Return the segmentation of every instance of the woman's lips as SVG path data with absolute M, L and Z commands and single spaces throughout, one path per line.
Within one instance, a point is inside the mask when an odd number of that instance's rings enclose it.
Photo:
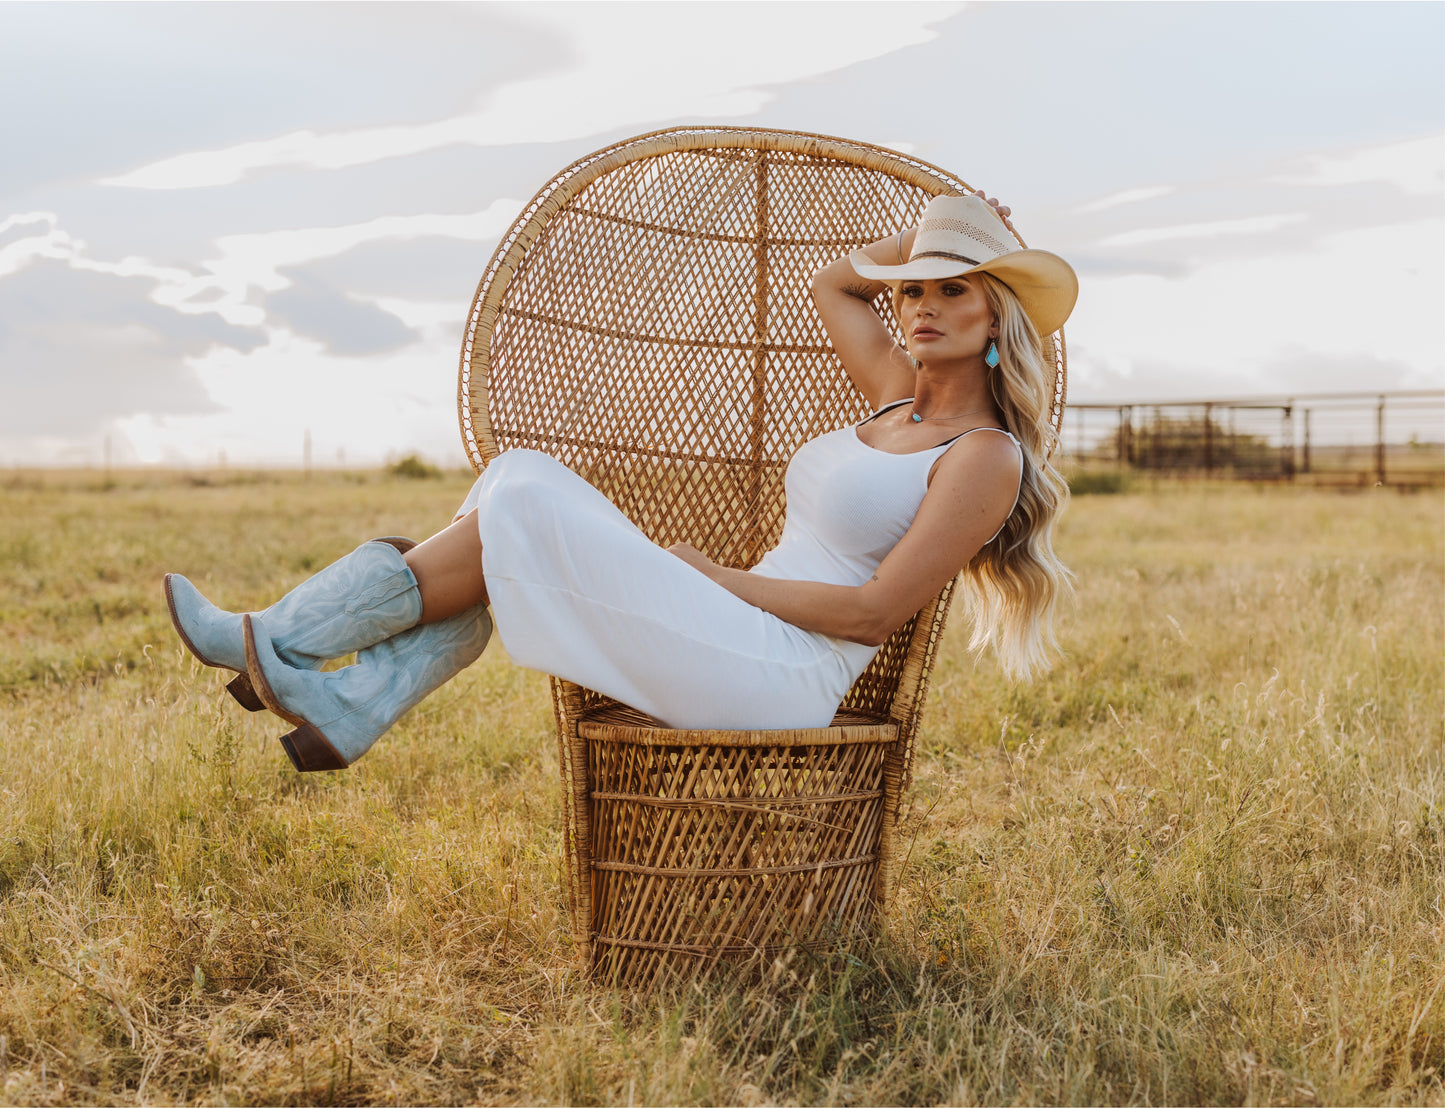
M 941 333 L 931 328 L 924 327 L 915 329 L 911 336 L 915 339 L 925 339 L 941 337 Z

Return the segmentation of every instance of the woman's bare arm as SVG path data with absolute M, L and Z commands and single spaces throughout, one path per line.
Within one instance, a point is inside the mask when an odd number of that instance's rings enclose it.
M 880 645 L 964 567 L 1000 527 L 1013 507 L 1020 462 L 1017 448 L 1001 434 L 971 435 L 944 454 L 912 526 L 868 582 L 858 587 L 782 580 L 718 566 L 690 546 L 674 546 L 672 551 L 743 600 L 801 628 L 868 645 Z
M 892 334 L 875 311 L 871 302 L 886 287 L 880 282 L 868 281 L 858 275 L 845 256 L 827 265 L 815 274 L 812 285 L 813 297 L 827 333 L 846 371 L 867 402 L 875 409 L 885 403 L 912 395 L 914 369 L 910 357 L 895 342 Z M 898 264 L 908 256 L 914 233 L 912 228 L 864 247 L 864 253 L 877 264 Z

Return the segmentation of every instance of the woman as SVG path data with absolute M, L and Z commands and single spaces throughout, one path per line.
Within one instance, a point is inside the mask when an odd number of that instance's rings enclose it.
M 167 575 L 167 598 L 177 631 L 200 661 L 243 673 L 230 687 L 248 708 L 267 707 L 297 726 L 281 741 L 300 770 L 345 768 L 408 709 L 482 653 L 495 619 L 512 659 L 607 694 L 677 727 L 744 728 L 823 727 L 880 645 L 961 569 L 972 611 L 974 649 L 993 643 L 1009 673 L 1025 676 L 1044 665 L 1053 646 L 1052 611 L 1066 574 L 1050 547 L 1051 528 L 1067 489 L 1047 460 L 1053 376 L 1039 339 L 1061 327 L 1076 300 L 1077 282 L 1067 262 L 1047 252 L 1019 249 L 1004 225 L 1008 212 L 978 196 L 934 198 L 918 226 L 827 265 L 813 280 L 816 305 L 843 366 L 876 414 L 804 445 L 786 471 L 788 514 L 779 544 L 748 572 L 719 566 L 686 544 L 661 551 L 586 482 L 549 456 L 521 449 L 502 453 L 478 480 L 452 525 L 416 547 L 403 540 L 373 540 L 297 588 L 270 609 L 243 617 L 214 608 L 182 577 Z M 898 347 L 870 302 L 889 285 L 906 343 Z M 322 662 L 354 651 L 356 665 L 322 674 Z

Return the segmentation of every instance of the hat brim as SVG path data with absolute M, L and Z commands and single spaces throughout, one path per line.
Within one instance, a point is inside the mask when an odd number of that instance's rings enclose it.
M 1001 255 L 978 265 L 972 265 L 949 258 L 922 258 L 895 265 L 877 265 L 860 249 L 849 254 L 850 263 L 859 276 L 895 287 L 906 281 L 937 280 L 979 272 L 989 273 L 1010 288 L 1042 337 L 1061 329 L 1075 305 L 1078 293 L 1078 281 L 1072 267 L 1059 256 L 1045 250 L 1025 249 Z

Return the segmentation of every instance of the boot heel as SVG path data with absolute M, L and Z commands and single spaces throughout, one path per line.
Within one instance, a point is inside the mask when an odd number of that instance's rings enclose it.
M 348 764 L 325 737 L 312 725 L 306 724 L 282 736 L 280 741 L 287 755 L 298 772 L 307 772 L 346 769 Z
M 247 673 L 240 673 L 225 686 L 227 691 L 237 703 L 250 712 L 258 712 L 263 710 L 265 706 L 255 692 Z

